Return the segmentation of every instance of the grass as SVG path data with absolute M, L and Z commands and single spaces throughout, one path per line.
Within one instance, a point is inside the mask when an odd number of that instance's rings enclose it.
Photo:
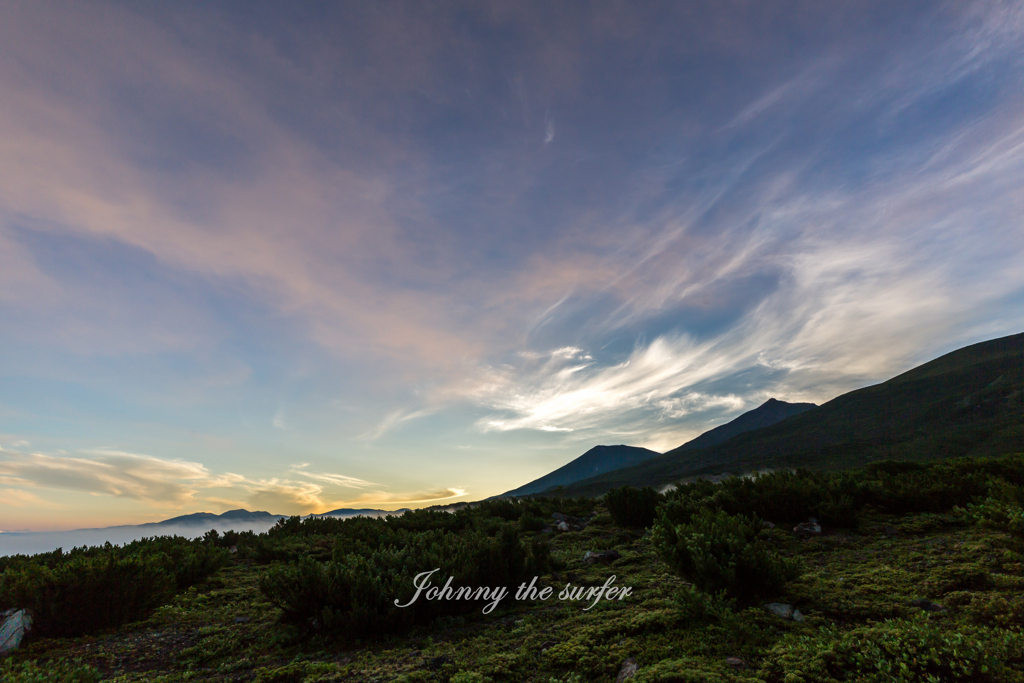
M 807 618 L 802 622 L 781 619 L 756 606 L 733 612 L 713 607 L 700 618 L 678 598 L 688 587 L 659 559 L 645 530 L 618 527 L 603 508 L 585 529 L 550 535 L 556 569 L 541 578 L 558 591 L 566 583 L 596 587 L 614 573 L 617 585 L 632 586 L 632 595 L 622 601 L 604 601 L 586 612 L 586 604 L 556 600 L 519 603 L 508 597 L 493 614 L 443 617 L 406 635 L 367 642 L 339 642 L 323 635 L 309 635 L 279 623 L 279 611 L 258 592 L 257 581 L 267 566 L 239 559 L 141 621 L 107 633 L 71 639 L 34 639 L 0 665 L 0 678 L 11 683 L 34 681 L 256 681 L 260 682 L 387 681 L 461 683 L 612 681 L 628 657 L 639 663 L 636 681 L 777 681 L 1024 680 L 1024 656 L 1020 635 L 1023 616 L 1024 560 L 1016 541 L 1005 533 L 973 525 L 962 511 L 898 516 L 862 515 L 855 529 L 827 529 L 821 537 L 802 540 L 778 527 L 763 534 L 779 554 L 800 559 L 806 571 L 774 599 L 795 605 Z M 608 565 L 582 563 L 585 552 L 616 549 L 622 556 Z M 913 602 L 923 600 L 939 604 L 944 611 L 927 611 Z M 851 666 L 859 667 L 859 678 L 843 678 Z M 991 646 L 1000 661 L 984 660 Z

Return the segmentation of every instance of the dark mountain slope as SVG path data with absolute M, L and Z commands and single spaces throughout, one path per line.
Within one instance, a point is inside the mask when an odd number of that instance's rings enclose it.
M 1024 333 L 960 348 L 881 384 L 846 393 L 812 410 L 792 416 L 772 426 L 743 433 L 724 442 L 701 449 L 677 448 L 640 465 L 581 481 L 566 489 L 565 495 L 596 495 L 620 485 L 661 485 L 689 477 L 793 467 L 832 469 L 858 466 L 878 459 L 923 460 L 969 455 L 990 455 L 1024 450 Z
M 772 425 L 786 418 L 817 407 L 814 403 L 788 403 L 771 398 L 756 409 L 747 412 L 727 423 L 714 428 L 673 450 L 679 451 L 703 448 L 719 444 L 744 432 L 762 428 Z
M 567 485 L 597 475 L 638 464 L 661 454 L 647 449 L 622 445 L 612 446 L 598 445 L 569 463 L 545 475 L 518 488 L 505 493 L 500 497 L 525 495 L 539 493 L 550 488 Z

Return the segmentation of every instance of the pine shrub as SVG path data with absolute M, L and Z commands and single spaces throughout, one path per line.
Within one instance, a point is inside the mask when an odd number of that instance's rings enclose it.
M 637 488 L 625 486 L 610 491 L 606 494 L 604 500 L 609 512 L 616 523 L 621 526 L 636 527 L 649 527 L 653 524 L 657 514 L 657 508 L 663 497 L 650 487 Z
M 76 636 L 108 629 L 144 618 L 156 607 L 169 601 L 174 592 L 204 580 L 226 562 L 226 552 L 209 544 L 178 537 L 143 538 L 119 548 L 110 544 L 88 548 L 76 548 L 67 554 L 60 550 L 32 557 L 20 556 L 0 573 L 0 611 L 12 608 L 27 608 L 34 618 L 31 635 L 51 637 Z
M 902 683 L 962 681 L 976 683 L 999 683 L 1015 679 L 1011 665 L 1019 665 L 1024 659 L 1024 640 L 1019 631 L 969 626 L 950 631 L 923 614 L 912 619 L 891 620 L 844 632 L 824 627 L 815 634 L 781 642 L 769 654 L 759 674 L 769 681 L 854 681 L 866 683 Z
M 654 543 L 662 557 L 674 571 L 705 593 L 716 594 L 723 592 L 730 598 L 745 604 L 780 593 L 786 581 L 796 578 L 800 573 L 796 563 L 776 555 L 759 537 L 759 523 L 754 519 L 739 515 L 731 515 L 722 511 L 704 511 L 693 516 L 688 524 L 673 525 L 663 514 L 656 522 L 654 528 Z
M 414 579 L 420 573 L 437 569 L 430 577 L 431 585 L 442 586 L 452 576 L 452 587 L 506 587 L 511 595 L 517 586 L 545 569 L 548 559 L 548 546 L 536 539 L 528 546 L 524 545 L 514 527 L 507 523 L 493 537 L 480 530 L 457 535 L 438 530 L 401 534 L 402 543 L 378 548 L 366 554 L 336 551 L 334 560 L 324 563 L 305 558 L 291 564 L 272 567 L 260 580 L 260 591 L 282 610 L 283 620 L 314 630 L 330 631 L 349 638 L 403 632 L 416 623 L 425 623 L 440 616 L 451 616 L 481 609 L 484 600 L 428 600 L 423 596 L 403 609 L 394 604 L 407 604 L 415 593 Z

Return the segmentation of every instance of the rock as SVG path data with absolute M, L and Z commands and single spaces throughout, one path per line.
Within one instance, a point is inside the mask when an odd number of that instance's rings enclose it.
M 5 655 L 18 648 L 25 634 L 30 630 L 32 621 L 31 616 L 26 609 L 10 609 L 0 615 L 0 652 L 0 656 Z
M 802 622 L 805 620 L 805 616 L 797 609 L 794 609 L 792 615 L 792 620 L 798 622 Z
M 775 527 L 775 525 L 772 521 L 763 520 L 760 525 L 764 528 L 771 529 Z
M 783 619 L 791 619 L 794 613 L 794 609 L 792 605 L 779 603 L 772 603 L 764 605 L 766 609 L 775 615 Z
M 565 532 L 569 531 L 569 527 L 567 523 L 564 521 L 560 521 L 556 528 L 560 531 Z
M 556 512 L 552 514 L 552 518 L 560 522 L 567 522 L 569 518 L 567 515 L 560 513 Z
M 622 664 L 619 672 L 615 680 L 615 683 L 622 683 L 627 680 L 634 678 L 638 669 L 638 662 L 633 658 L 627 658 Z
M 793 530 L 796 535 L 805 538 L 818 535 L 821 533 L 821 527 L 816 523 L 807 522 L 796 525 Z
M 584 556 L 583 559 L 584 564 L 591 565 L 598 562 L 609 563 L 621 557 L 620 553 L 614 550 L 607 550 L 609 551 L 597 552 L 587 551 Z
M 813 517 L 809 517 L 808 520 L 809 523 L 814 524 L 818 524 L 818 522 L 817 518 Z
M 927 599 L 917 599 L 908 603 L 912 606 L 931 612 L 942 612 L 947 611 L 945 607 L 939 603 L 935 603 Z
M 229 552 L 232 553 L 237 553 L 237 546 L 233 545 L 231 547 L 230 545 Z
M 546 534 L 554 533 L 553 532 L 553 528 L 549 526 L 545 526 L 541 531 L 541 533 Z
M 730 656 L 725 659 L 726 664 L 727 664 L 733 668 L 738 670 L 747 669 L 747 664 L 743 660 L 738 657 L 734 656 Z

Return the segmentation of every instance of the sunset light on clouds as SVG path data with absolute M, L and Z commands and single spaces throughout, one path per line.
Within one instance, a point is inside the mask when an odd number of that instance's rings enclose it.
M 217 3 L 13 2 L 0 5 L 0 530 L 48 530 L 154 521 L 181 514 L 238 508 L 296 515 L 344 507 L 393 509 L 486 498 L 540 477 L 600 443 L 667 450 L 768 400 L 823 402 L 973 342 L 1022 331 L 1024 301 L 1024 5 L 1015 2 L 685 3 Z

